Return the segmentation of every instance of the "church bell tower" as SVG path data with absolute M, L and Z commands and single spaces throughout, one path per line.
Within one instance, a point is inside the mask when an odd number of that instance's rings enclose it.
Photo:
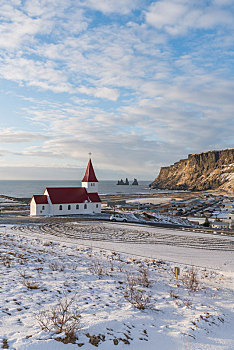
M 97 193 L 98 191 L 98 181 L 95 174 L 92 163 L 91 158 L 91 152 L 90 154 L 90 158 L 86 169 L 85 174 L 82 180 L 82 187 L 85 187 L 88 193 Z

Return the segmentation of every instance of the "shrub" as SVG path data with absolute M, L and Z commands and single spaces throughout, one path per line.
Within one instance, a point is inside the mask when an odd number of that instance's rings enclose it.
M 52 307 L 47 311 L 42 311 L 37 314 L 36 318 L 40 325 L 41 329 L 46 331 L 56 333 L 56 334 L 63 333 L 66 335 L 66 342 L 72 342 L 77 339 L 75 334 L 78 329 L 80 329 L 80 317 L 77 306 L 75 302 L 75 296 L 69 300 L 66 296 L 58 302 L 54 307 Z
M 139 273 L 138 278 L 138 283 L 144 287 L 149 287 L 150 283 L 149 278 L 149 274 L 148 270 L 145 266 L 141 265 L 138 270 Z
M 2 347 L 0 348 L 5 349 L 9 349 L 9 346 L 6 338 L 3 338 L 2 343 Z
M 34 289 L 39 289 L 39 285 L 38 282 L 30 280 L 24 279 L 23 284 L 23 285 L 29 289 L 33 290 Z
M 92 260 L 91 265 L 89 267 L 89 271 L 92 273 L 97 274 L 100 279 L 102 277 L 100 276 L 107 275 L 107 272 L 105 267 L 103 263 L 99 260 Z
M 53 263 L 50 263 L 49 267 L 54 271 L 64 271 L 65 266 L 60 264 L 56 262 L 51 262 Z
M 197 276 L 197 271 L 196 271 L 193 266 L 192 268 L 185 272 L 182 277 L 182 281 L 185 286 L 191 291 L 197 291 L 199 288 L 199 282 Z
M 137 308 L 143 310 L 149 305 L 150 301 L 150 295 L 147 295 L 144 290 L 140 289 L 139 286 L 139 280 L 137 276 L 133 275 L 127 274 L 126 288 L 124 292 L 124 297 L 133 305 Z
M 26 279 L 30 278 L 32 277 L 28 274 L 27 273 L 24 269 L 24 271 L 20 271 L 19 269 L 19 273 L 20 277 L 23 277 L 21 278 Z

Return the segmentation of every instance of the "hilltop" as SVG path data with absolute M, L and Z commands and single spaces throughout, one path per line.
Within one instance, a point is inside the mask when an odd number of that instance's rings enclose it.
M 220 189 L 234 192 L 234 149 L 225 149 L 227 150 L 214 151 L 210 151 L 198 154 L 189 154 L 187 159 L 183 159 L 170 166 L 162 167 L 159 174 L 151 185 L 154 188 L 180 190 L 190 190 L 195 191 Z

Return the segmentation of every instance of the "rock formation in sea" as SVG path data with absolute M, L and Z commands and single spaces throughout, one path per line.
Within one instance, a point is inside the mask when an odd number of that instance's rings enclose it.
M 127 178 L 126 179 L 124 183 L 123 179 L 119 180 L 118 179 L 117 185 L 129 185 L 129 182 Z
M 234 149 L 225 149 L 227 150 L 214 151 L 210 151 L 198 154 L 189 154 L 187 159 L 183 159 L 170 166 L 162 167 L 159 174 L 151 185 L 151 188 L 181 190 L 192 190 L 196 191 L 214 189 L 221 189 L 234 192 Z
M 136 178 L 134 178 L 134 180 L 132 184 L 133 185 L 138 185 L 138 182 Z

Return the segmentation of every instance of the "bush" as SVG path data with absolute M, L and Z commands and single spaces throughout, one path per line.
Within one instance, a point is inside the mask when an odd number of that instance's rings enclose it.
M 65 266 L 60 264 L 56 262 L 53 262 L 49 264 L 49 267 L 54 271 L 64 271 Z
M 150 301 L 150 296 L 145 293 L 145 291 L 139 288 L 139 279 L 137 276 L 133 275 L 127 274 L 126 288 L 124 292 L 124 297 L 133 305 L 137 308 L 143 310 L 149 305 Z
M 193 291 L 197 291 L 199 288 L 199 282 L 197 276 L 197 271 L 196 271 L 193 266 L 192 268 L 183 274 L 182 279 L 183 284 L 190 290 Z
M 138 278 L 138 283 L 144 287 L 149 287 L 150 283 L 149 278 L 149 273 L 147 268 L 143 265 L 141 265 L 138 270 L 139 274 L 137 278 Z
M 34 289 L 39 289 L 40 286 L 39 286 L 38 282 L 34 281 L 29 281 L 31 280 L 24 279 L 23 284 L 23 285 L 29 289 L 33 290 Z
M 102 277 L 100 276 L 107 275 L 107 271 L 103 263 L 101 262 L 103 261 L 97 260 L 92 260 L 90 267 L 89 265 L 89 270 L 90 272 L 98 275 L 99 279 Z
M 65 297 L 58 302 L 58 304 L 51 308 L 47 311 L 42 311 L 37 314 L 36 318 L 40 325 L 41 329 L 46 331 L 56 333 L 56 334 L 63 333 L 66 335 L 66 342 L 73 342 L 76 337 L 75 333 L 80 327 L 80 315 L 78 312 L 77 306 L 75 302 L 75 296 L 69 300 Z M 61 337 L 58 339 L 62 341 Z

